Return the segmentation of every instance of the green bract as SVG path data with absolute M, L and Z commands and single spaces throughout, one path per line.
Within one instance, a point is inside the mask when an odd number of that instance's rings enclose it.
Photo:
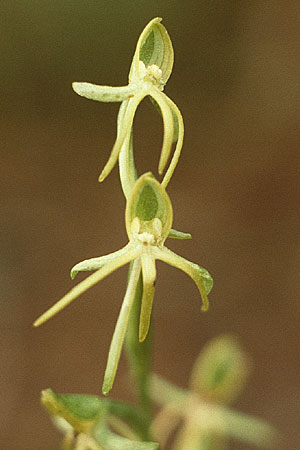
M 77 432 L 81 434 L 80 438 L 76 440 L 79 448 L 90 448 L 110 450 L 154 450 L 158 449 L 158 444 L 151 442 L 142 442 L 141 426 L 144 419 L 140 411 L 128 404 L 108 399 L 101 398 L 95 395 L 75 394 L 56 394 L 50 389 L 42 391 L 41 401 L 44 406 L 55 418 L 59 418 L 64 420 L 71 426 L 74 431 L 71 437 L 71 444 L 75 441 Z M 117 434 L 110 429 L 110 425 L 120 425 L 117 427 L 128 433 L 132 439 Z M 79 446 L 78 441 L 87 443 L 87 447 Z M 62 428 L 59 421 L 57 427 Z
M 80 82 L 73 82 L 73 88 L 76 93 L 89 99 L 105 102 L 122 102 L 119 111 L 117 137 L 108 161 L 100 175 L 99 181 L 103 181 L 110 172 L 119 158 L 122 186 L 127 199 L 136 180 L 136 174 L 134 166 L 130 138 L 135 113 L 139 103 L 148 95 L 158 107 L 162 115 L 164 124 L 164 137 L 158 169 L 161 175 L 164 170 L 171 152 L 172 142 L 177 141 L 173 156 L 162 182 L 162 186 L 166 187 L 173 173 L 179 158 L 183 142 L 184 127 L 182 116 L 177 106 L 162 92 L 172 70 L 174 57 L 172 44 L 166 29 L 161 23 L 162 18 L 155 18 L 149 22 L 141 34 L 137 44 L 130 71 L 128 85 L 119 87 L 103 86 Z
M 143 278 L 143 291 L 140 316 L 139 340 L 143 341 L 146 337 L 149 329 L 156 276 L 156 260 L 161 260 L 184 271 L 193 279 L 199 290 L 203 303 L 202 310 L 206 311 L 209 305 L 207 295 L 211 290 L 213 283 L 211 276 L 206 270 L 176 254 L 164 246 L 164 242 L 170 232 L 173 216 L 171 202 L 165 190 L 159 182 L 155 179 L 151 173 L 146 173 L 139 178 L 134 185 L 126 207 L 126 227 L 129 239 L 128 244 L 121 249 L 108 255 L 83 261 L 75 265 L 71 271 L 71 277 L 74 278 L 79 271 L 85 271 L 96 270 L 96 272 L 81 282 L 39 318 L 35 321 L 34 325 L 39 326 L 61 310 L 84 292 L 115 270 L 132 261 L 132 266 L 124 299 L 111 343 L 103 386 L 103 393 L 108 394 L 112 386 L 116 372 L 138 281 L 141 271 Z

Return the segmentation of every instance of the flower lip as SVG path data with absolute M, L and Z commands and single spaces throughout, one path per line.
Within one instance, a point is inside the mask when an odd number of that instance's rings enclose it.
M 136 182 L 126 205 L 125 219 L 127 232 L 129 239 L 133 239 L 137 234 L 147 233 L 153 235 L 156 242 L 163 243 L 167 237 L 171 228 L 173 217 L 173 212 L 170 200 L 165 190 L 161 185 L 154 177 L 151 172 L 147 172 L 140 177 Z

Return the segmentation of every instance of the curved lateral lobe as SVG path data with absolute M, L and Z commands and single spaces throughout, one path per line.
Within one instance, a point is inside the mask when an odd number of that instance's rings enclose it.
M 184 125 L 182 116 L 180 111 L 176 104 L 168 97 L 162 92 L 161 94 L 165 97 L 166 102 L 167 102 L 177 118 L 178 124 L 178 137 L 175 149 L 170 164 L 164 177 L 161 184 L 165 188 L 166 188 L 172 176 L 178 162 L 181 152 L 183 144 L 184 132 Z
M 79 296 L 91 287 L 96 284 L 115 270 L 128 263 L 140 255 L 140 250 L 132 246 L 131 245 L 126 253 L 113 260 L 109 262 L 101 268 L 78 284 L 49 309 L 36 320 L 33 325 L 37 327 L 41 325 L 59 312 L 63 309 Z
M 182 232 L 171 228 L 168 236 L 169 238 L 178 239 L 191 239 L 192 237 L 193 236 L 189 233 Z
M 122 122 L 122 127 L 121 127 L 114 145 L 109 158 L 106 164 L 99 177 L 99 181 L 102 182 L 108 176 L 118 159 L 119 154 L 127 135 L 130 134 L 132 126 L 135 113 L 138 106 L 145 96 L 149 95 L 149 91 L 142 91 L 142 92 L 129 99 L 128 103 Z
M 103 86 L 85 82 L 73 82 L 72 85 L 73 90 L 79 95 L 88 99 L 103 102 L 120 102 L 125 100 L 133 96 L 135 92 L 135 87 L 130 85 L 117 87 L 111 86 Z
M 171 151 L 172 143 L 173 145 L 174 125 L 172 112 L 168 103 L 166 102 L 165 97 L 162 92 L 155 88 L 153 88 L 149 94 L 157 103 L 161 111 L 162 116 L 164 125 L 164 135 L 163 142 L 159 164 L 158 169 L 160 175 L 164 169 Z
M 153 251 L 155 258 L 159 259 L 171 265 L 180 269 L 190 276 L 196 284 L 200 293 L 202 301 L 202 311 L 207 311 L 209 307 L 209 303 L 207 295 L 207 291 L 204 284 L 203 280 L 203 276 L 197 265 L 176 254 L 170 250 L 165 247 L 161 248 L 155 247 Z
M 80 262 L 73 266 L 70 273 L 71 279 L 74 279 L 78 272 L 83 271 L 92 271 L 100 269 L 102 267 L 109 262 L 121 256 L 127 252 L 131 244 L 127 244 L 122 248 L 112 253 L 98 257 L 87 259 Z
M 120 179 L 123 191 L 126 199 L 128 199 L 135 183 L 137 179 L 137 174 L 135 166 L 133 151 L 133 128 L 131 128 L 131 132 L 127 134 L 124 142 L 121 148 L 119 156 L 119 169 Z M 123 120 L 128 104 L 128 99 L 121 104 L 118 115 L 118 124 L 117 129 L 119 134 L 122 127 Z

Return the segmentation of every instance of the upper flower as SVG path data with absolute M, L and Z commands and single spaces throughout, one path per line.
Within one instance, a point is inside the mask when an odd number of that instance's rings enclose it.
M 74 278 L 79 271 L 85 271 L 96 270 L 96 272 L 81 282 L 34 322 L 34 326 L 39 326 L 65 307 L 80 295 L 112 272 L 127 263 L 132 262 L 127 288 L 122 306 L 111 344 L 106 372 L 102 391 L 107 394 L 111 388 L 115 375 L 124 339 L 138 281 L 141 271 L 143 280 L 143 293 L 141 305 L 139 332 L 139 340 L 143 341 L 146 337 L 149 329 L 153 299 L 155 289 L 156 271 L 155 260 L 161 260 L 184 271 L 193 279 L 199 290 L 203 303 L 202 310 L 206 311 L 209 305 L 207 295 L 211 290 L 213 283 L 211 276 L 206 270 L 176 254 L 163 245 L 170 232 L 173 219 L 173 211 L 169 197 L 164 189 L 151 173 L 146 173 L 137 180 L 126 205 L 125 220 L 129 242 L 125 247 L 113 253 L 97 258 L 88 259 L 77 264 L 71 269 L 71 277 Z
M 165 28 L 161 23 L 162 18 L 155 18 L 149 22 L 139 37 L 129 73 L 129 85 L 119 87 L 103 86 L 82 82 L 74 82 L 72 86 L 75 92 L 82 96 L 93 100 L 105 102 L 122 102 L 119 111 L 117 137 L 109 158 L 99 177 L 99 181 L 103 181 L 113 168 L 119 157 L 122 184 L 125 195 L 128 198 L 136 180 L 136 176 L 130 144 L 130 138 L 135 112 L 140 102 L 148 95 L 162 114 L 164 125 L 164 137 L 158 169 L 160 174 L 164 171 L 170 154 L 173 142 L 177 141 L 176 147 L 169 166 L 162 181 L 162 186 L 166 187 L 173 173 L 179 158 L 183 142 L 184 127 L 182 116 L 178 108 L 171 99 L 166 96 L 163 92 L 164 87 L 172 71 L 174 57 L 172 44 L 169 36 Z

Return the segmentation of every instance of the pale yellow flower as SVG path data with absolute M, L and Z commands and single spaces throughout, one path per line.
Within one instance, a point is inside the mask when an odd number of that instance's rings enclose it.
M 146 173 L 137 180 L 127 202 L 125 216 L 126 228 L 129 239 L 129 243 L 116 252 L 97 258 L 88 259 L 75 265 L 71 271 L 71 277 L 74 278 L 79 271 L 85 271 L 96 270 L 96 272 L 81 282 L 34 322 L 34 326 L 39 326 L 55 315 L 88 289 L 117 269 L 128 263 L 132 262 L 127 288 L 111 344 L 105 376 L 103 391 L 107 394 L 111 388 L 115 375 L 124 339 L 138 281 L 141 271 L 143 279 L 143 294 L 141 307 L 139 333 L 139 340 L 143 341 L 146 337 L 149 329 L 153 299 L 155 290 L 156 270 L 155 260 L 161 260 L 184 271 L 193 279 L 199 290 L 203 303 L 202 310 L 206 311 L 209 305 L 207 295 L 211 290 L 213 283 L 211 276 L 206 270 L 178 255 L 166 247 L 164 243 L 170 232 L 173 219 L 172 205 L 166 191 L 151 173 Z
M 125 195 L 128 198 L 136 180 L 135 168 L 132 162 L 133 156 L 130 147 L 130 137 L 135 113 L 140 102 L 148 95 L 157 106 L 162 114 L 164 125 L 164 137 L 158 169 L 160 175 L 164 170 L 169 158 L 173 142 L 177 141 L 173 156 L 169 166 L 162 181 L 162 186 L 166 187 L 173 173 L 179 158 L 183 142 L 184 128 L 182 116 L 178 108 L 172 100 L 163 93 L 164 87 L 172 71 L 174 57 L 172 44 L 169 36 L 165 28 L 161 23 L 162 18 L 155 18 L 149 22 L 139 37 L 129 73 L 129 85 L 119 87 L 103 86 L 82 82 L 73 82 L 73 88 L 76 93 L 89 99 L 104 102 L 122 102 L 119 111 L 117 137 L 109 158 L 99 177 L 99 181 L 103 181 L 113 168 L 119 157 L 123 162 L 120 166 L 121 171 L 125 172 L 126 176 L 121 178 Z

